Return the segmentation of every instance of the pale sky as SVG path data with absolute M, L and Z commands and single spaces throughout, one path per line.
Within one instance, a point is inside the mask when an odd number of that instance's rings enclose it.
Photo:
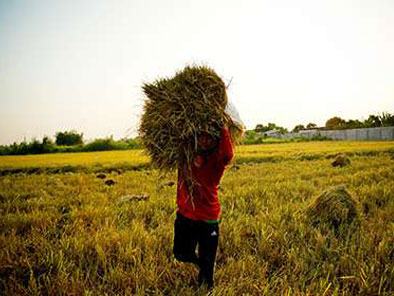
M 236 106 L 248 129 L 259 123 L 273 122 L 291 129 L 297 124 L 315 123 L 322 126 L 329 117 L 339 116 L 345 119 L 365 119 L 368 115 L 383 112 L 394 113 L 394 0 L 269 0 L 171 0 L 62 0 L 0 0 L 0 145 L 53 135 L 58 131 L 74 129 L 84 133 L 85 140 L 113 135 L 116 139 L 135 135 L 143 102 L 142 83 L 163 76 L 170 76 L 187 64 L 195 62 L 211 66 L 227 82 L 231 81 L 229 96 Z

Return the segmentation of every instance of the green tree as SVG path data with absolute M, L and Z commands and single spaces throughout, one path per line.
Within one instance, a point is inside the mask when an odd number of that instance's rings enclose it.
M 277 129 L 281 128 L 274 123 L 268 123 L 267 128 L 266 132 L 267 131 L 274 130 Z
M 349 119 L 351 120 L 346 121 L 345 125 L 347 129 L 363 128 L 364 126 L 364 124 L 358 120 L 353 120 Z
M 264 132 L 265 130 L 265 128 L 263 124 L 257 124 L 255 128 L 255 131 L 258 132 Z
M 285 134 L 289 132 L 287 128 L 282 127 L 278 126 L 276 126 L 276 128 L 279 132 L 281 134 Z
M 44 136 L 42 140 L 42 144 L 45 145 L 53 145 L 54 143 L 50 137 L 46 136 Z
M 386 113 L 388 112 L 383 112 L 382 115 L 379 116 L 382 126 L 394 126 L 394 114 Z
M 71 146 L 76 145 L 83 144 L 83 133 L 80 134 L 73 130 L 71 131 L 60 132 L 56 133 L 56 145 L 62 146 L 61 145 L 67 146 Z
M 316 127 L 318 126 L 314 123 L 307 123 L 309 124 L 305 127 L 308 129 L 318 128 Z
M 382 125 L 382 123 L 380 117 L 377 115 L 369 115 L 368 119 L 364 121 L 364 122 L 365 127 L 381 127 Z
M 263 133 L 271 130 L 275 130 L 279 131 L 279 133 L 283 134 L 288 133 L 288 130 L 286 128 L 279 126 L 278 126 L 274 123 L 268 123 L 266 126 L 262 124 L 257 124 L 254 130 L 255 132 L 259 133 Z
M 326 129 L 339 129 L 343 128 L 346 121 L 339 117 L 334 117 L 327 120 L 325 125 Z
M 301 130 L 305 130 L 305 128 L 302 124 L 298 124 L 300 125 L 296 125 L 293 129 L 292 132 L 299 132 Z

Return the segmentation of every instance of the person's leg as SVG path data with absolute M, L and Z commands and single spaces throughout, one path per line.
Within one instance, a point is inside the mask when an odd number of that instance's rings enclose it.
M 184 262 L 188 262 L 198 264 L 198 260 L 195 253 L 197 242 L 197 234 L 195 228 L 194 221 L 187 218 L 178 213 L 175 221 L 174 228 L 174 242 L 173 253 L 175 258 L 180 261 Z
M 198 246 L 199 264 L 200 269 L 199 278 L 199 284 L 206 284 L 209 288 L 213 287 L 214 280 L 213 282 L 214 267 L 217 249 L 219 237 L 219 224 L 217 223 L 211 224 L 203 222 L 200 224 L 200 228 L 198 241 L 199 247 Z

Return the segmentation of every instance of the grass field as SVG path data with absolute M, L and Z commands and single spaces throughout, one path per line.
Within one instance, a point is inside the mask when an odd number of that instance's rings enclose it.
M 220 187 L 223 214 L 215 276 L 216 286 L 211 295 L 394 295 L 394 142 L 308 142 L 238 147 L 236 164 L 229 167 Z M 148 165 L 149 159 L 140 151 L 113 151 L 107 152 L 0 157 L 0 294 L 15 295 L 204 295 L 205 291 L 197 290 L 195 280 L 197 271 L 194 266 L 177 262 L 172 257 L 172 246 L 176 188 L 171 182 L 176 180 L 175 174 L 161 176 Z M 332 232 L 323 231 L 311 225 L 304 213 L 309 204 L 325 189 L 342 183 L 356 200 L 361 222 L 358 229 L 344 237 L 338 237 Z M 331 167 L 332 158 L 339 153 L 347 153 L 352 163 L 342 168 Z M 104 182 L 109 179 L 115 180 L 115 185 L 107 186 Z M 106 173 L 106 179 L 97 179 L 97 173 Z

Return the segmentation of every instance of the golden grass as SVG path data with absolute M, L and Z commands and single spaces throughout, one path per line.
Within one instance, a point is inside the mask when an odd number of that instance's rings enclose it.
M 37 155 L 13 156 L 0 156 L 0 169 L 13 168 L 42 167 L 77 166 L 111 166 L 123 164 L 141 165 L 149 163 L 149 157 L 141 150 L 127 150 L 125 151 L 116 151 L 94 152 L 64 153 Z
M 231 167 L 226 173 L 220 188 L 223 214 L 215 277 L 216 286 L 211 295 L 394 295 L 394 162 L 389 153 L 379 152 L 394 148 L 393 142 L 322 142 L 318 143 L 301 143 L 239 147 L 238 169 Z M 128 171 L 122 174 L 110 173 L 106 178 L 115 180 L 115 186 L 108 187 L 94 173 L 38 174 L 11 174 L 0 177 L 0 290 L 7 295 L 124 295 L 204 295 L 204 291 L 196 291 L 195 283 L 196 269 L 192 266 L 176 262 L 172 255 L 172 246 L 176 188 L 168 182 L 177 180 L 175 175 L 169 175 L 164 179 L 158 179 L 157 171 L 156 170 Z M 307 223 L 304 213 L 311 201 L 327 188 L 344 184 L 359 206 L 360 214 L 360 231 L 355 235 L 340 239 Z M 15 157 L 12 163 L 4 166 L 1 157 L 2 168 L 37 165 L 50 166 L 52 160 L 61 159 L 64 155 L 44 155 L 31 158 L 29 164 Z M 351 165 L 341 168 L 333 168 L 326 156 L 342 152 L 350 153 Z M 125 159 L 120 159 L 121 152 L 102 153 L 106 166 L 134 161 L 123 151 Z M 88 166 L 96 164 L 94 154 L 85 153 L 81 161 Z M 118 202 L 126 195 L 149 196 L 149 199 Z M 259 158 L 273 157 L 281 160 L 258 163 Z M 73 153 L 68 155 L 70 163 L 78 165 Z
M 328 153 L 332 154 L 337 153 L 372 151 L 380 151 L 390 149 L 394 149 L 394 141 L 322 141 L 320 142 L 310 142 L 290 143 L 255 145 L 249 145 L 237 146 L 236 151 L 239 155 L 245 156 L 254 155 L 260 156 L 264 155 L 281 156 L 286 156 L 290 154 L 295 156 L 304 154 L 305 153 L 313 154 Z
M 345 142 L 333 141 L 325 141 L 323 142 L 308 142 L 258 145 L 245 145 L 236 147 L 236 160 L 242 163 L 245 162 L 277 161 L 288 159 L 301 159 L 310 157 L 321 158 L 342 153 L 358 154 L 378 152 L 390 150 L 394 150 L 394 141 L 376 141 L 366 142 L 349 141 Z M 126 151 L 86 152 L 76 153 L 63 153 L 36 155 L 16 156 L 0 156 L 0 169 L 34 168 L 47 167 L 71 166 L 86 167 L 99 166 L 106 167 L 126 165 L 132 166 L 149 165 L 149 158 L 143 150 L 128 150 Z

